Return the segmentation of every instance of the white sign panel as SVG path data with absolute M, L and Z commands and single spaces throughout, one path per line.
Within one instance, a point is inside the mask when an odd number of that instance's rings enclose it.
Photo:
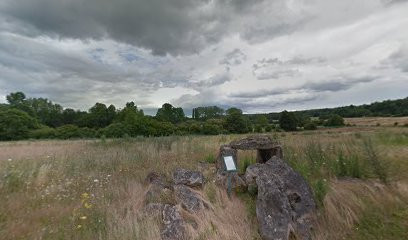
M 224 156 L 224 160 L 227 172 L 228 171 L 236 171 L 236 168 L 235 163 L 232 156 Z

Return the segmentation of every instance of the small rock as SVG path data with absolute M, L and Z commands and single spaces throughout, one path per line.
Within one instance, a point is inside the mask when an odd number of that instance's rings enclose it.
M 174 188 L 176 201 L 180 203 L 182 207 L 191 213 L 196 213 L 200 211 L 201 209 L 209 207 L 207 203 L 205 203 L 199 195 L 188 187 L 184 185 L 176 185 Z
M 162 211 L 163 211 L 165 205 L 160 203 L 148 203 L 144 208 L 143 210 L 145 214 L 150 215 L 162 215 Z
M 156 173 L 150 173 L 146 178 L 146 182 L 150 184 L 146 193 L 145 198 L 145 202 L 146 204 L 153 203 L 161 203 L 165 204 L 165 203 L 169 204 L 174 202 L 174 198 L 172 188 L 172 186 L 164 181 L 164 178 L 159 175 Z
M 164 240 L 178 240 L 187 239 L 187 234 L 184 222 L 176 206 L 173 206 L 166 204 L 163 209 L 163 218 L 164 228 L 162 232 L 161 233 L 161 238 Z
M 204 181 L 204 177 L 202 173 L 198 171 L 193 171 L 180 168 L 177 168 L 173 174 L 173 180 L 175 184 L 183 184 L 192 187 L 200 187 L 202 186 Z

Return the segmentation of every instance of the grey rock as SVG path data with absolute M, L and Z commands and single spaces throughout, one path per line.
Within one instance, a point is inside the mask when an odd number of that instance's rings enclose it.
M 264 240 L 280 239 L 284 240 L 289 239 L 291 235 L 296 237 L 296 239 L 311 239 L 311 234 L 310 230 L 314 223 L 314 214 L 316 206 L 313 197 L 311 189 L 303 177 L 292 169 L 287 163 L 275 156 L 264 164 L 255 164 L 248 167 L 245 176 L 248 185 L 255 184 L 258 188 L 258 194 L 256 204 L 256 211 L 261 235 Z
M 148 215 L 160 215 L 161 217 L 163 209 L 165 205 L 160 203 L 149 203 L 143 208 L 143 212 Z
M 203 200 L 199 194 L 198 194 L 188 187 L 184 185 L 176 185 L 174 188 L 175 195 L 176 201 L 180 203 L 182 207 L 191 213 L 197 213 L 201 210 L 205 208 L 209 208 L 209 205 L 205 202 Z
M 253 136 L 249 137 L 236 141 L 230 142 L 229 146 L 234 149 L 248 150 L 259 149 L 271 149 L 275 147 L 279 146 L 279 143 L 276 141 L 267 136 L 259 135 L 257 136 Z
M 184 221 L 183 220 L 176 206 L 172 206 L 167 204 L 163 206 L 163 216 L 162 214 L 163 219 L 164 227 L 161 233 L 161 238 L 164 240 L 177 240 L 188 239 Z
M 165 181 L 164 177 L 161 176 L 156 173 L 149 173 L 145 181 L 150 184 L 149 185 L 148 189 L 145 196 L 145 202 L 146 204 L 155 203 L 172 203 L 174 198 L 173 193 L 173 187 Z
M 202 173 L 198 171 L 193 171 L 180 168 L 177 168 L 173 174 L 173 180 L 175 184 L 182 184 L 193 187 L 200 187 L 203 185 L 204 181 L 204 177 Z

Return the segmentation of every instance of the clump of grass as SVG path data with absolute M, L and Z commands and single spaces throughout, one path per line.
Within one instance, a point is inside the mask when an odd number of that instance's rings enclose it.
M 375 150 L 371 140 L 371 138 L 366 138 L 363 143 L 364 143 L 364 149 L 367 155 L 367 159 L 373 169 L 373 171 L 376 175 L 382 182 L 387 183 L 387 177 L 388 179 L 386 168 L 383 162 L 381 162 L 376 151 Z
M 369 239 L 408 239 L 408 208 L 405 206 L 393 207 L 395 208 L 385 211 L 384 211 L 375 206 L 371 206 L 370 208 L 365 211 L 359 223 L 355 227 L 354 233 L 352 239 L 358 240 Z
M 256 220 L 256 195 L 251 194 L 248 192 L 237 192 L 237 196 L 244 202 L 247 212 L 248 216 L 254 221 Z
M 345 177 L 362 178 L 363 176 L 363 170 L 360 162 L 358 156 L 354 154 L 346 156 L 343 152 L 344 151 L 339 151 L 336 162 L 337 164 L 336 168 L 336 172 L 335 172 L 337 177 Z
M 312 188 L 314 193 L 315 199 L 317 203 L 318 206 L 323 207 L 323 200 L 327 193 L 329 188 L 326 179 L 318 179 L 312 184 Z
M 247 168 L 251 165 L 257 162 L 256 161 L 256 160 L 250 157 L 246 156 L 244 158 L 239 161 L 239 172 L 241 173 L 245 173 Z
M 205 188 L 205 192 L 207 197 L 212 204 L 216 204 L 216 193 L 217 195 L 216 190 L 216 188 L 214 184 L 213 183 L 209 183 L 207 184 L 206 184 Z
M 208 154 L 205 158 L 205 162 L 212 164 L 214 164 L 216 162 L 216 158 L 214 154 Z

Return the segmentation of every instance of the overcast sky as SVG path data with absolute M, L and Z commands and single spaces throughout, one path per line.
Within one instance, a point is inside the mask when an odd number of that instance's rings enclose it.
M 248 113 L 315 108 L 367 103 L 379 100 L 408 97 L 408 1 L 396 0 L 176 0 L 0 0 L 0 102 L 5 102 L 5 97 L 9 92 L 22 91 L 31 97 L 45 97 L 64 106 L 86 110 L 98 101 L 121 107 L 128 101 L 132 101 L 149 112 L 166 102 L 188 109 L 198 106 L 218 105 L 225 108 L 232 106 L 241 108 Z

